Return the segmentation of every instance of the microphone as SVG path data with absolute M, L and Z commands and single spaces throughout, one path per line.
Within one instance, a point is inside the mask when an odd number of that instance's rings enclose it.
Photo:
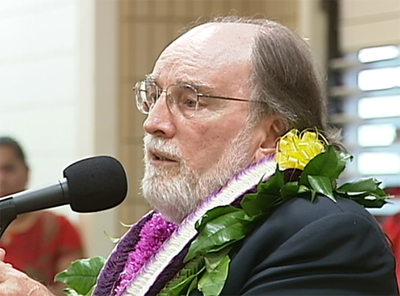
M 120 162 L 114 158 L 109 156 L 98 156 L 90 158 L 83 159 L 72 164 L 65 168 L 63 172 L 64 178 L 59 180 L 53 184 L 36 189 L 28 190 L 1 198 L 0 199 L 0 220 L 8 219 L 7 226 L 17 215 L 25 213 L 59 206 L 69 204 L 73 211 L 84 213 L 89 212 L 94 212 L 109 209 L 118 205 L 125 199 L 128 187 L 126 174 Z

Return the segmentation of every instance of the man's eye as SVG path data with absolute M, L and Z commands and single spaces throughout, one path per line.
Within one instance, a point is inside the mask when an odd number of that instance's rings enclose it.
M 183 107 L 189 109 L 195 109 L 197 105 L 197 96 L 194 90 L 189 86 L 185 85 L 181 85 L 180 87 L 179 85 L 179 90 L 176 94 L 178 97 L 178 104 Z
M 197 103 L 197 99 L 194 99 L 190 97 L 186 97 L 188 98 L 183 98 L 181 101 L 181 105 L 185 106 L 184 107 L 193 109 L 196 108 Z

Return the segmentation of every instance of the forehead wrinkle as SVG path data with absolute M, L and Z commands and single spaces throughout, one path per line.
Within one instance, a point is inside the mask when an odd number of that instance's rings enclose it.
M 178 66 L 185 65 L 189 68 L 195 68 L 197 65 L 196 60 L 200 59 L 202 58 L 201 51 L 199 48 L 192 45 L 188 42 L 184 42 L 184 46 L 178 39 L 172 43 L 167 47 L 164 50 L 160 55 L 155 64 L 154 69 L 158 69 L 158 72 L 162 71 L 166 71 L 169 67 L 171 70 Z
M 196 79 L 192 78 L 191 79 L 189 75 L 187 75 L 187 78 L 178 78 L 176 79 L 176 83 L 183 84 L 188 84 L 194 87 L 199 90 L 208 91 L 209 91 L 215 88 L 211 85 L 203 81 Z
M 206 89 L 210 89 L 214 88 L 212 85 L 202 80 L 200 80 L 187 73 L 180 70 L 176 70 L 176 72 L 180 72 L 178 74 L 174 75 L 173 79 L 171 79 L 170 83 L 173 84 L 188 84 L 194 87 L 199 88 Z M 158 75 L 156 74 L 153 73 L 146 75 L 146 79 L 156 82 L 160 80 L 160 78 L 158 78 L 162 75 Z

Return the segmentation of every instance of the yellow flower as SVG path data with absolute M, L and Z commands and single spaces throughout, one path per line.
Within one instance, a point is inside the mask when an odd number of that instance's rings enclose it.
M 297 129 L 293 129 L 283 136 L 280 139 L 277 146 L 277 152 L 275 156 L 275 159 L 278 164 L 280 169 L 294 168 L 303 170 L 307 163 L 317 155 L 325 151 L 325 147 L 327 143 L 323 136 L 318 133 L 318 131 L 308 131 L 306 130 L 300 133 Z M 319 139 L 321 137 L 323 141 Z

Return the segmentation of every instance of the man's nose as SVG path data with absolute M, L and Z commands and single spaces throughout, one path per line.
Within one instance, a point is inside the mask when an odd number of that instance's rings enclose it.
M 155 103 L 152 107 L 143 125 L 145 132 L 157 136 L 167 138 L 171 138 L 175 135 L 176 131 L 176 127 L 174 121 L 174 115 L 170 111 L 168 107 L 166 102 L 165 93 L 163 93 Z

